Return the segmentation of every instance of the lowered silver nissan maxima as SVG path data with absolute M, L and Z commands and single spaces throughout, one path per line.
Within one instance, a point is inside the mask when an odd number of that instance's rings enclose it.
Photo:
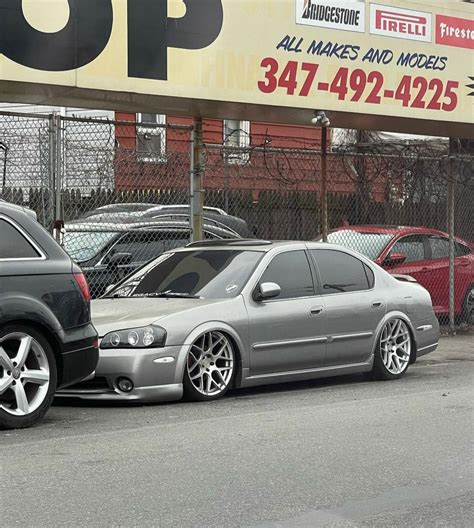
M 196 400 L 211 400 L 220 397 L 230 388 L 347 374 L 370 372 L 375 379 L 392 380 L 402 377 L 416 358 L 435 350 L 438 344 L 439 328 L 428 292 L 416 282 L 398 280 L 360 254 L 334 245 L 312 242 L 277 242 L 235 239 L 224 241 L 204 241 L 161 255 L 118 284 L 103 298 L 92 302 L 93 321 L 100 335 L 100 357 L 95 376 L 61 393 L 79 398 L 152 402 L 178 400 L 184 396 Z

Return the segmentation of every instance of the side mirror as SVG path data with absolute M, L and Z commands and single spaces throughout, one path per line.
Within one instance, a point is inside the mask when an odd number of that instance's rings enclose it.
M 406 261 L 407 257 L 408 256 L 404 253 L 398 252 L 394 252 L 390 254 L 389 254 L 384 261 L 384 264 L 391 266 L 395 266 L 401 264 Z
M 281 294 L 281 289 L 279 285 L 271 282 L 266 282 L 268 283 L 263 283 L 259 285 L 258 291 L 256 292 L 255 299 L 257 301 L 261 301 L 271 299 L 277 297 Z
M 132 260 L 132 255 L 129 253 L 115 253 L 115 254 L 111 256 L 107 263 L 107 267 L 110 268 L 116 268 L 121 265 L 125 265 L 129 264 Z

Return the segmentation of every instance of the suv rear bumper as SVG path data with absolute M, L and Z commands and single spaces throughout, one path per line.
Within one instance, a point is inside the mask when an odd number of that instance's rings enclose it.
M 91 323 L 86 326 L 66 331 L 61 336 L 63 346 L 62 355 L 62 375 L 57 389 L 63 388 L 81 381 L 88 376 L 93 373 L 97 365 L 99 357 L 97 335 L 96 331 Z

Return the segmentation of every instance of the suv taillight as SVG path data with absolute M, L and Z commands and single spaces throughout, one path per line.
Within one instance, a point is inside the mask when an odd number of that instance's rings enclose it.
M 89 288 L 87 280 L 84 274 L 82 273 L 74 273 L 74 278 L 82 294 L 85 301 L 88 302 L 91 300 L 91 297 Z

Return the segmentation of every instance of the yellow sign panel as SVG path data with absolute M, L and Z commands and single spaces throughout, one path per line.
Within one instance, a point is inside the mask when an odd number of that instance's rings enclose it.
M 113 106 L 114 93 L 189 99 L 299 109 L 322 109 L 333 112 L 470 124 L 474 123 L 474 6 L 460 1 L 347 0 L 133 0 L 0 0 L 0 82 L 31 83 L 47 86 L 68 88 L 87 99 L 87 90 L 110 92 Z M 21 98 L 28 99 L 28 89 L 23 88 Z

